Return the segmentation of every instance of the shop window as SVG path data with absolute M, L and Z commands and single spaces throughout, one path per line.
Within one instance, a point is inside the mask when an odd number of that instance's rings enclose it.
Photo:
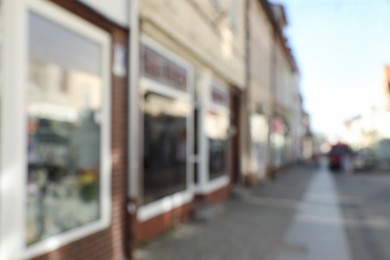
M 107 147 L 102 144 L 108 139 L 108 134 L 105 130 L 108 123 L 105 117 L 108 107 L 104 101 L 106 82 L 103 74 L 103 46 L 96 42 L 87 38 L 37 14 L 30 12 L 29 17 L 29 78 L 26 97 L 27 139 L 26 149 L 28 163 L 27 167 L 26 200 L 26 245 L 33 245 L 47 238 L 68 232 L 102 219 L 102 188 L 110 184 L 102 176 L 108 174 L 103 165 L 102 153 Z
M 227 160 L 228 136 L 229 118 L 227 114 L 214 112 L 215 111 L 208 111 L 205 122 L 206 128 L 206 134 L 208 141 L 208 155 L 209 157 L 208 162 L 209 178 L 214 179 L 220 176 L 227 174 Z
M 170 98 L 150 92 L 144 96 L 144 147 L 143 151 L 144 171 L 143 179 L 144 195 L 144 203 L 148 203 L 186 189 L 187 141 L 187 119 L 189 112 L 189 104 L 178 99 Z

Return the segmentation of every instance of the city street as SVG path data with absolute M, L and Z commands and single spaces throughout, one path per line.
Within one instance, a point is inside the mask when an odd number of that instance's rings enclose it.
M 269 181 L 238 196 L 233 196 L 223 204 L 223 212 L 210 221 L 192 221 L 182 225 L 138 249 L 136 253 L 136 259 L 274 259 L 280 260 L 303 259 L 390 259 L 390 248 L 387 246 L 390 240 L 390 177 L 390 173 L 372 172 L 362 172 L 351 174 L 334 174 L 327 171 L 325 165 L 318 169 L 300 166 L 292 168 L 280 174 L 275 181 Z

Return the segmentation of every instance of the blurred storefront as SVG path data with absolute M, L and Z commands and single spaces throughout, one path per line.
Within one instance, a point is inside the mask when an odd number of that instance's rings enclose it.
M 245 146 L 243 152 L 246 156 L 244 175 L 250 184 L 263 180 L 269 173 L 274 172 L 284 166 L 295 162 L 301 158 L 302 140 L 304 133 L 302 101 L 300 93 L 300 74 L 292 52 L 285 34 L 285 29 L 288 23 L 284 7 L 278 4 L 272 4 L 267 1 L 249 0 L 247 4 L 247 80 L 248 88 L 246 92 L 247 101 L 245 109 L 250 130 L 244 142 Z
M 269 131 L 267 118 L 264 114 L 260 113 L 256 113 L 252 115 L 250 123 L 251 123 L 251 137 L 253 150 L 252 153 L 254 157 L 252 160 L 253 165 L 251 167 L 255 173 L 257 181 L 260 180 L 264 180 L 266 177 L 266 169 L 268 161 L 268 131 Z
M 141 47 L 140 48 L 140 80 L 138 91 L 140 113 L 132 118 L 134 124 L 142 122 L 138 128 L 138 152 L 141 162 L 137 171 L 130 172 L 130 192 L 131 210 L 129 217 L 134 222 L 136 242 L 144 242 L 158 235 L 189 216 L 196 200 L 211 203 L 223 200 L 229 193 L 231 182 L 240 178 L 240 143 L 239 143 L 241 103 L 240 91 L 244 85 L 244 23 L 243 4 L 236 2 L 225 2 L 218 6 L 205 2 L 193 3 L 182 1 L 169 6 L 157 1 L 141 1 L 139 6 Z M 210 24 L 209 19 L 222 12 L 228 12 L 218 24 Z M 206 17 L 200 14 L 200 10 L 206 13 Z
M 302 102 L 294 103 L 299 96 L 298 82 L 292 79 L 298 72 L 279 26 L 276 15 L 267 1 L 235 1 L 177 1 L 170 5 L 166 1 L 144 0 L 83 0 L 73 1 L 51 0 L 0 0 L 0 259 L 46 259 L 50 258 L 83 259 L 129 259 L 134 246 L 151 239 L 191 216 L 199 204 L 210 205 L 223 201 L 229 194 L 233 185 L 243 184 L 251 173 L 258 180 L 265 179 L 270 164 L 276 168 L 292 160 L 293 140 L 299 140 L 300 135 L 290 130 L 301 123 L 301 114 L 294 119 L 289 113 L 301 113 Z M 250 26 L 246 27 L 246 11 L 250 11 Z M 279 114 L 275 107 L 283 108 Z
M 277 169 L 281 167 L 287 161 L 286 158 L 286 153 L 288 152 L 287 147 L 287 125 L 282 117 L 274 117 L 271 122 L 271 144 L 272 154 L 271 156 L 272 160 L 271 164 L 272 164 L 273 169 Z
M 192 133 L 193 81 L 193 68 L 190 63 L 173 51 L 166 48 L 154 40 L 143 35 L 140 47 L 140 69 L 141 76 L 139 86 L 140 120 L 139 153 L 141 157 L 142 165 L 138 174 L 139 178 L 138 196 L 133 199 L 137 201 L 138 208 L 135 212 L 136 230 L 136 241 L 145 241 L 166 229 L 173 223 L 169 221 L 177 221 L 188 216 L 189 204 L 193 197 L 192 172 L 190 159 L 192 148 Z
M 312 158 L 314 154 L 314 137 L 311 129 L 310 116 L 307 112 L 303 112 L 303 115 L 302 122 L 304 126 L 304 133 L 302 137 L 301 144 L 302 142 L 302 159 L 307 162 L 309 162 Z
M 229 155 L 230 149 L 229 145 L 230 115 L 230 99 L 229 90 L 227 86 L 219 82 L 215 79 L 209 78 L 211 80 L 204 89 L 204 93 L 199 93 L 196 124 L 194 126 L 198 135 L 197 144 L 198 148 L 197 155 L 198 160 L 195 175 L 195 191 L 198 196 L 207 196 L 208 194 L 225 187 L 230 184 L 229 167 Z
M 301 142 L 304 134 L 302 101 L 300 97 L 300 73 L 285 33 L 288 24 L 288 20 L 283 6 L 279 4 L 271 4 L 267 1 L 250 1 L 253 7 L 249 10 L 252 24 L 249 30 L 250 37 L 248 38 L 251 43 L 249 50 L 254 54 L 253 61 L 249 61 L 251 74 L 250 81 L 252 93 L 249 99 L 256 100 L 254 108 L 261 106 L 263 114 L 268 118 L 268 128 L 264 128 L 263 132 L 268 130 L 268 138 L 265 144 L 267 148 L 263 161 L 268 165 L 265 168 L 267 174 L 275 173 L 283 167 L 295 162 L 299 159 L 300 149 L 302 149 Z M 261 30 L 256 28 L 261 26 Z
M 118 117 L 126 113 L 127 71 L 128 12 L 126 1 L 117 0 L 112 3 L 117 9 L 100 8 L 103 1 L 88 2 L 88 5 L 75 1 L 4 0 L 1 4 L 4 24 L 1 61 L 5 63 L 2 85 L 1 91 L 1 132 L 0 209 L 0 259 L 31 259 L 35 257 L 76 259 L 85 258 L 122 258 L 127 254 L 123 235 L 124 217 L 121 210 L 125 204 L 125 189 L 121 184 L 126 178 L 124 154 L 126 121 Z
M 274 26 L 271 5 L 266 1 L 251 0 L 247 2 L 247 50 L 247 82 L 248 88 L 246 92 L 246 109 L 248 125 L 248 133 L 245 137 L 245 148 L 243 152 L 248 159 L 245 161 L 243 173 L 245 183 L 252 184 L 263 181 L 266 175 L 268 164 L 270 143 L 268 139 L 269 128 L 269 122 L 271 114 L 273 97 L 272 94 L 272 81 L 271 77 L 272 67 L 272 55 L 274 30 Z

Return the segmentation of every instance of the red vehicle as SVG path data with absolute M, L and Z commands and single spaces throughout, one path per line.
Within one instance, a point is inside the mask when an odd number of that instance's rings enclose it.
M 329 166 L 330 170 L 334 171 L 342 169 L 343 165 L 343 160 L 347 157 L 351 157 L 352 155 L 352 151 L 348 145 L 343 143 L 338 143 L 334 145 L 332 145 L 331 149 L 328 154 L 328 158 Z

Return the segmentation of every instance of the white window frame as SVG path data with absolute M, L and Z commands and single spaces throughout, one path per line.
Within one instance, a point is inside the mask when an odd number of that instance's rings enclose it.
M 5 28 L 5 35 L 4 50 L 6 54 L 3 61 L 8 64 L 5 71 L 4 85 L 13 87 L 4 88 L 2 93 L 3 97 L 8 97 L 1 104 L 1 133 L 0 194 L 0 259 L 28 259 L 54 250 L 68 243 L 75 241 L 109 227 L 111 222 L 111 87 L 111 75 L 110 64 L 111 40 L 109 34 L 75 15 L 48 1 L 36 0 L 5 0 L 5 22 L 12 25 Z M 26 116 L 25 105 L 28 82 L 29 57 L 28 48 L 28 14 L 32 12 L 100 44 L 102 53 L 103 104 L 102 116 L 101 153 L 100 183 L 101 187 L 100 194 L 100 216 L 98 220 L 43 240 L 31 246 L 26 245 L 25 233 L 27 161 L 26 150 Z
M 194 70 L 190 63 L 163 47 L 155 41 L 144 35 L 141 38 L 141 43 L 148 46 L 175 62 L 186 68 L 188 74 L 187 81 L 187 87 L 186 91 L 177 90 L 141 76 L 140 81 L 140 104 L 142 114 L 143 112 L 143 97 L 146 92 L 151 91 L 157 94 L 186 101 L 190 106 L 187 119 L 187 150 L 186 181 L 186 188 L 183 190 L 147 204 L 140 206 L 137 212 L 137 220 L 143 222 L 162 214 L 170 211 L 175 208 L 182 206 L 192 201 L 194 195 L 193 174 L 193 163 L 191 159 L 193 154 L 193 113 L 192 109 L 193 105 L 193 92 Z M 139 176 L 139 183 L 140 187 L 138 196 L 142 203 L 143 197 L 143 176 Z M 141 129 L 139 138 L 143 141 L 143 129 Z M 140 120 L 140 126 L 143 127 L 143 113 Z M 142 155 L 142 147 L 140 147 L 140 152 Z M 139 173 L 131 173 L 135 175 Z
M 226 186 L 230 183 L 229 168 L 227 166 L 227 171 L 224 175 L 217 177 L 213 179 L 210 179 L 209 168 L 208 170 L 209 160 L 208 152 L 209 148 L 209 142 L 205 133 L 205 128 L 204 123 L 206 114 L 210 111 L 216 112 L 218 114 L 224 114 L 230 117 L 230 108 L 214 103 L 211 96 L 213 83 L 217 84 L 217 86 L 225 91 L 229 94 L 228 87 L 220 81 L 207 74 L 203 83 L 204 85 L 200 86 L 203 91 L 199 94 L 200 103 L 198 117 L 198 140 L 200 140 L 200 144 L 198 154 L 199 158 L 198 177 L 198 182 L 195 187 L 195 193 L 204 195 L 211 193 Z

